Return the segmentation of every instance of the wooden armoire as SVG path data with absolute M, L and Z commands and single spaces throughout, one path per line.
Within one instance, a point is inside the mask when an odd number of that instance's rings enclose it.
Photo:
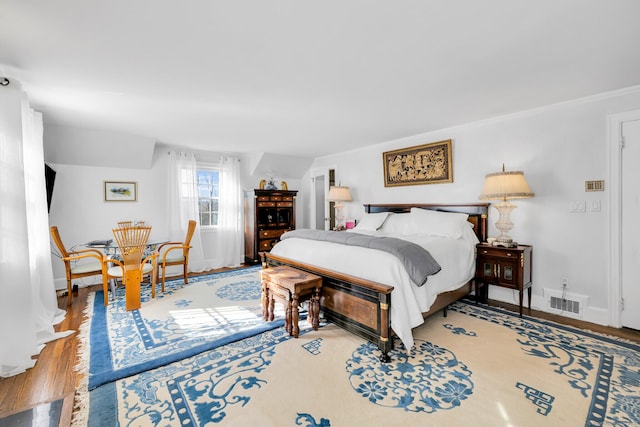
M 295 203 L 297 191 L 273 190 L 256 190 L 244 190 L 244 213 L 245 235 L 245 262 L 253 264 L 260 261 L 259 252 L 268 252 L 278 242 L 280 237 L 284 232 L 295 229 Z

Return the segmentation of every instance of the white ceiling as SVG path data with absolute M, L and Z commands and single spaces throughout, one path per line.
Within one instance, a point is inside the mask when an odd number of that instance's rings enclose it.
M 235 152 L 265 152 L 315 157 L 554 103 L 640 84 L 640 0 L 396 0 L 392 1 L 370 0 L 228 0 L 0 0 L 0 71 L 21 81 L 34 107 L 44 113 L 45 123 L 128 133 L 195 149 Z

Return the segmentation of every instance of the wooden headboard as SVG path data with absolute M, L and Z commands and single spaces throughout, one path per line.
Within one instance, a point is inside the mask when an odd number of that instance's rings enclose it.
M 413 207 L 424 209 L 448 212 L 464 213 L 469 215 L 468 221 L 474 225 L 474 230 L 480 242 L 485 242 L 487 237 L 487 223 L 489 203 L 474 203 L 470 204 L 364 204 L 365 213 L 389 212 L 398 213 L 409 213 Z

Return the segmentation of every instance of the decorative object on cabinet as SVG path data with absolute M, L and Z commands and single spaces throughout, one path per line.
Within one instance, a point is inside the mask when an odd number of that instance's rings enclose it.
M 444 183 L 453 183 L 452 158 L 452 139 L 438 142 L 390 151 L 383 153 L 383 160 L 385 187 L 425 184 Z
M 104 202 L 121 201 L 137 201 L 137 182 L 108 181 L 104 181 Z
M 282 181 L 281 184 L 281 189 L 284 191 L 288 191 L 288 183 L 287 185 L 286 181 Z
M 257 190 L 244 191 L 245 255 L 245 261 L 250 264 L 259 263 L 259 252 L 268 252 L 279 241 L 279 237 L 285 232 L 295 228 L 295 203 L 297 191 L 269 190 Z
M 479 283 L 484 284 L 483 295 L 483 299 L 487 298 L 489 284 L 517 290 L 519 291 L 519 313 L 521 318 L 523 313 L 523 295 L 525 288 L 528 292 L 528 307 L 531 311 L 532 277 L 531 273 L 532 251 L 532 247 L 527 245 L 520 245 L 511 248 L 497 247 L 485 243 L 481 243 L 476 246 L 477 252 L 475 282 L 476 297 L 479 297 Z
M 327 197 L 329 201 L 335 202 L 334 206 L 335 210 L 335 215 L 336 221 L 335 226 L 335 230 L 342 230 L 345 228 L 343 224 L 343 218 L 342 211 L 343 207 L 342 202 L 347 201 L 351 201 L 352 199 L 350 192 L 349 187 L 341 186 L 331 186 Z
M 266 190 L 277 190 L 277 186 L 275 184 L 273 177 L 269 177 L 264 188 Z
M 259 184 L 259 188 L 260 190 L 264 190 L 266 185 L 266 180 L 264 179 L 262 179 Z
M 502 200 L 501 203 L 493 205 L 499 211 L 499 218 L 495 225 L 501 233 L 492 244 L 495 246 L 516 247 L 517 243 L 508 235 L 514 224 L 510 221 L 510 213 L 517 206 L 509 202 L 510 199 L 530 198 L 535 196 L 525 179 L 523 171 L 505 171 L 504 163 L 501 172 L 487 174 L 480 199 L 489 200 Z

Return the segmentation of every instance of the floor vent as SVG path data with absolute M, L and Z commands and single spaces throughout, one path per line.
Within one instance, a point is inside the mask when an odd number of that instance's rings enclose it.
M 550 307 L 564 312 L 568 312 L 578 314 L 580 314 L 580 302 L 561 298 L 552 296 L 550 299 Z

